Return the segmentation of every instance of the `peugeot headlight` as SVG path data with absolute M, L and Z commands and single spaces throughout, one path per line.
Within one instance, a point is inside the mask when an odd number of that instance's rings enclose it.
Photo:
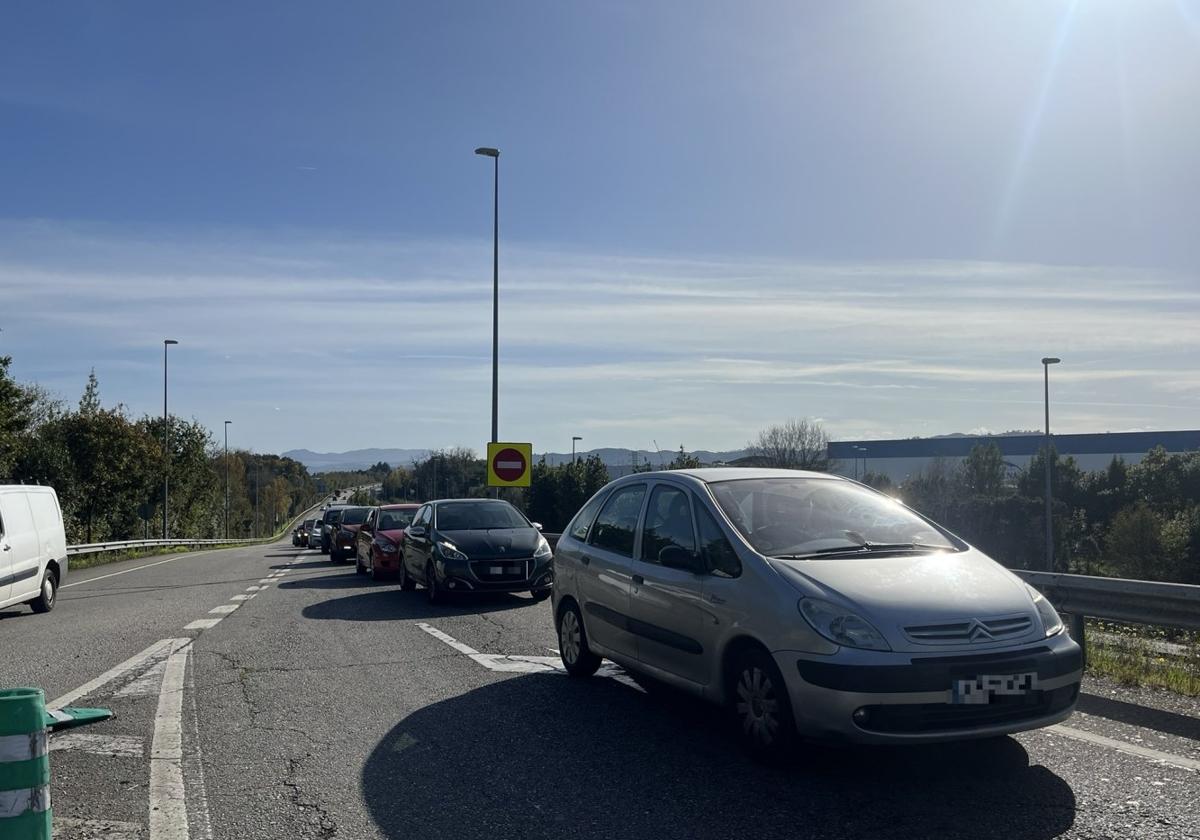
M 458 549 L 451 543 L 447 541 L 438 541 L 437 546 L 441 555 L 445 559 L 455 561 L 466 561 L 469 559 L 467 555 Z
M 539 537 L 538 543 L 533 553 L 533 557 L 536 559 L 542 559 L 551 556 L 552 552 L 548 542 L 544 537 Z
M 854 648 L 886 651 L 891 649 L 881 633 L 865 619 L 856 613 L 835 603 L 813 598 L 802 598 L 798 604 L 799 611 L 818 634 L 836 644 Z
M 1060 632 L 1064 626 L 1061 618 L 1052 604 L 1037 590 L 1026 583 L 1028 591 L 1032 598 L 1045 632 L 1047 638 Z

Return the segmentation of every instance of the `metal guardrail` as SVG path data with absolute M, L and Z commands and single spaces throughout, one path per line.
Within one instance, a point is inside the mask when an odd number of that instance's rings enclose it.
M 261 540 L 251 539 L 156 539 L 154 540 L 137 540 L 75 545 L 67 547 L 68 556 L 72 556 L 109 551 L 124 550 L 142 548 L 161 548 L 200 545 L 223 545 L 259 542 Z
M 1040 591 L 1068 620 L 1071 635 L 1083 649 L 1086 662 L 1085 618 L 1090 617 L 1138 624 L 1159 625 L 1200 631 L 1200 586 L 1194 585 L 1023 570 L 1012 571 Z

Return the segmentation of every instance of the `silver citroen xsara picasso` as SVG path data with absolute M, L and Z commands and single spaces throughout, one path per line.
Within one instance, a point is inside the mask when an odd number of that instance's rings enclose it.
M 798 735 L 866 743 L 924 742 L 1000 735 L 1051 725 L 1071 715 L 1081 681 L 1082 653 L 1047 600 L 1001 565 L 899 502 L 858 483 L 832 475 L 788 470 L 718 468 L 633 474 L 611 482 L 582 507 L 563 534 L 555 552 L 554 614 L 563 664 L 571 676 L 591 676 L 605 656 L 627 669 L 731 707 L 750 750 L 768 758 L 791 753 Z

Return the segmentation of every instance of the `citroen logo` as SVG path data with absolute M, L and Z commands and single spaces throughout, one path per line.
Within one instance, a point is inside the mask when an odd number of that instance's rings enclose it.
M 500 546 L 499 549 L 499 551 L 503 553 L 504 552 L 507 550 L 505 546 Z
M 970 642 L 993 641 L 994 637 L 984 625 L 977 620 L 972 620 L 970 627 L 967 633 L 968 638 Z

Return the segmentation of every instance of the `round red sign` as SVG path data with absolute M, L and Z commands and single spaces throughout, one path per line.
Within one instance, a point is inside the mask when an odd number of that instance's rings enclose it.
M 497 477 L 502 480 L 508 482 L 516 481 L 523 476 L 527 468 L 526 459 L 521 452 L 513 448 L 506 448 L 497 452 L 493 460 L 493 469 Z

